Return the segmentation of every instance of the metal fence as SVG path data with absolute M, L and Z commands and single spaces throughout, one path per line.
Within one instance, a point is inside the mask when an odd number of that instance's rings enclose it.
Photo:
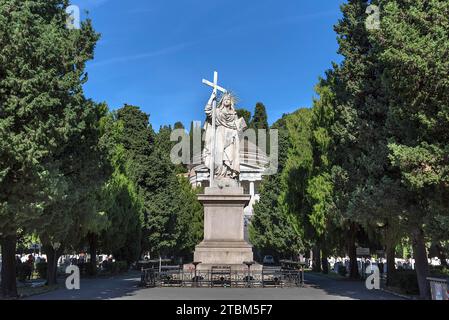
M 277 268 L 264 269 L 261 271 L 237 271 L 225 268 L 215 268 L 205 271 L 187 271 L 179 266 L 164 266 L 161 270 L 154 268 L 142 269 L 141 281 L 141 285 L 147 287 L 227 287 L 244 288 L 267 287 L 302 287 L 304 283 L 304 272 L 302 269 L 298 270 L 289 270 Z
M 430 282 L 431 294 L 432 300 L 449 300 L 449 289 L 448 291 L 449 285 L 449 280 L 447 279 L 435 278 L 430 277 L 426 279 Z

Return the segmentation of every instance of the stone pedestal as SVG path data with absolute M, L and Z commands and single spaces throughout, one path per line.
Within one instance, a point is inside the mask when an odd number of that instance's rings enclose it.
M 196 248 L 194 255 L 194 261 L 198 261 L 203 262 L 198 266 L 198 270 L 202 270 L 209 269 L 213 266 L 222 265 L 229 265 L 234 266 L 233 269 L 245 268 L 244 261 L 254 261 L 252 249 L 252 246 L 244 240 L 244 207 L 247 206 L 251 198 L 251 195 L 244 195 L 242 187 L 227 187 L 221 188 L 217 187 L 209 188 L 205 188 L 205 193 L 197 197 L 204 207 L 204 239 Z

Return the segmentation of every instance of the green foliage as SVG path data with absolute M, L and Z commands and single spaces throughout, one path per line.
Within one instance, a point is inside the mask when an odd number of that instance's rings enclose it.
M 328 204 L 332 202 L 333 190 L 333 185 L 330 174 L 325 173 L 310 179 L 306 191 L 309 198 L 309 202 L 313 204 L 311 210 L 309 214 L 309 221 L 315 230 L 318 236 L 322 235 L 327 231 L 326 227 L 328 223 L 327 219 L 330 211 L 329 208 L 330 205 Z
M 290 143 L 287 126 L 289 116 L 285 116 L 272 126 L 279 130 L 279 157 L 280 161 L 279 166 L 280 172 L 275 175 L 267 177 L 263 180 L 260 190 L 260 199 L 254 206 L 254 214 L 249 229 L 250 241 L 258 248 L 263 251 L 276 253 L 287 257 L 295 255 L 303 248 L 302 237 L 302 231 L 295 217 L 289 213 L 284 204 L 281 197 L 282 187 L 282 172 L 286 165 L 285 161 Z
M 128 176 L 136 183 L 139 188 L 146 188 L 153 178 L 151 175 L 149 157 L 153 153 L 155 134 L 149 123 L 149 116 L 139 110 L 139 108 L 135 106 L 126 105 L 117 111 L 117 120 L 120 121 L 123 127 L 123 132 L 119 142 L 122 144 L 128 160 L 125 165 Z
M 281 195 L 280 201 L 285 204 L 284 209 L 289 217 L 293 227 L 298 235 L 302 233 L 307 224 L 305 216 L 305 212 L 308 205 L 305 196 L 305 191 L 307 187 L 307 182 L 313 168 L 312 166 L 313 162 L 310 140 L 311 131 L 310 126 L 311 113 L 310 109 L 301 109 L 288 117 L 286 123 L 289 136 L 290 145 L 285 166 L 281 174 Z
M 105 262 L 103 265 L 104 269 L 103 270 L 105 273 L 109 273 L 113 275 L 118 275 L 116 274 L 124 273 L 128 271 L 128 262 L 126 261 L 117 261 L 113 262 Z
M 161 127 L 158 133 L 154 132 L 149 124 L 149 117 L 136 107 L 126 105 L 117 112 L 117 120 L 123 124 L 123 146 L 127 156 L 125 171 L 137 187 L 138 193 L 143 200 L 143 246 L 142 250 L 147 251 L 154 255 L 183 254 L 190 254 L 194 247 L 202 237 L 202 209 L 192 189 L 185 179 L 178 177 L 179 167 L 170 162 L 170 152 L 174 143 L 170 142 L 171 126 Z
M 47 277 L 47 273 L 48 263 L 46 262 L 35 263 L 35 270 L 37 274 L 40 279 L 44 279 Z
M 249 125 L 250 128 L 257 129 L 268 129 L 269 127 L 268 122 L 268 118 L 264 104 L 260 102 L 258 102 L 255 107 L 254 115 Z
M 449 281 L 449 269 L 448 267 L 440 266 L 434 266 L 432 267 L 431 268 L 431 275 L 432 277 L 447 278 Z
M 412 270 L 397 270 L 393 275 L 390 284 L 390 286 L 394 287 L 399 288 L 405 292 L 403 293 L 410 294 L 415 294 L 413 295 L 419 294 L 419 288 L 417 280 L 417 276 L 416 271 Z
M 84 69 L 87 61 L 92 59 L 94 46 L 99 36 L 93 30 L 89 20 L 83 23 L 80 30 L 69 30 L 65 27 L 66 17 L 64 9 L 65 1 L 32 0 L 34 1 L 0 1 L 0 147 L 2 151 L 0 165 L 0 229 L 3 234 L 14 233 L 18 224 L 32 229 L 41 221 L 49 221 L 44 209 L 64 199 L 70 185 L 66 163 L 62 159 L 69 151 L 68 146 L 79 141 L 92 122 L 95 107 L 84 98 L 82 86 L 87 80 Z
M 177 253 L 184 255 L 189 255 L 193 252 L 195 247 L 203 238 L 203 223 L 204 218 L 203 209 L 197 198 L 198 191 L 193 190 L 188 179 L 182 177 L 178 177 L 179 183 L 178 204 L 177 209 L 179 212 L 177 222 L 177 234 L 179 234 L 177 240 L 176 249 Z
M 421 294 L 425 294 L 426 259 L 424 238 L 419 236 L 423 230 L 430 230 L 429 226 L 436 217 L 441 220 L 448 212 L 448 173 L 447 144 L 448 140 L 447 76 L 449 69 L 447 59 L 449 32 L 449 22 L 446 18 L 449 8 L 447 1 L 431 0 L 418 2 L 391 0 L 382 2 L 381 28 L 377 30 L 366 30 L 366 8 L 371 1 L 351 0 L 342 6 L 343 17 L 334 28 L 338 35 L 339 53 L 345 58 L 341 64 L 335 64 L 326 74 L 325 85 L 318 88 L 332 110 L 321 109 L 330 122 L 318 126 L 313 135 L 314 139 L 315 163 L 319 169 L 329 167 L 323 172 L 330 175 L 330 179 L 312 180 L 310 186 L 317 194 L 311 198 L 320 204 L 333 192 L 332 201 L 325 200 L 332 210 L 340 214 L 344 225 L 356 223 L 370 233 L 383 240 L 390 247 L 394 247 L 405 232 L 409 232 L 414 243 L 419 250 L 415 250 Z M 311 220 L 318 224 L 324 223 L 323 205 L 314 206 L 317 219 Z M 315 104 L 314 109 L 318 110 L 322 106 Z
M 449 135 L 447 129 L 449 122 L 449 110 L 447 106 L 449 97 L 447 75 L 449 71 L 449 64 L 447 60 L 449 33 L 449 22 L 446 18 L 449 11 L 448 1 L 430 0 L 416 3 L 408 2 L 391 1 L 384 6 L 385 15 L 382 21 L 382 30 L 373 39 L 380 54 L 380 60 L 385 66 L 382 79 L 384 83 L 389 103 L 389 158 L 394 168 L 399 171 L 398 179 L 403 187 L 400 194 L 408 207 L 407 218 L 411 224 L 421 226 L 435 212 L 447 214 L 449 206 L 448 197 L 449 186 L 448 181 L 449 159 L 447 159 Z
M 143 222 L 143 200 L 141 195 L 137 192 L 135 183 L 130 179 L 126 170 L 129 166 L 124 144 L 132 145 L 137 149 L 137 145 L 136 141 L 131 141 L 124 135 L 125 127 L 122 121 L 117 120 L 112 113 L 102 119 L 101 126 L 103 133 L 101 143 L 108 151 L 108 158 L 114 169 L 114 170 L 108 181 L 103 187 L 100 197 L 102 205 L 98 214 L 96 222 L 102 227 L 95 230 L 101 235 L 100 242 L 103 249 L 107 252 L 113 253 L 116 259 L 127 261 L 130 263 L 138 259 L 141 252 L 141 238 Z M 91 232 L 94 232 L 93 227 Z
M 243 118 L 248 126 L 250 125 L 251 121 L 251 112 L 245 109 L 241 108 L 240 109 L 236 109 L 236 112 L 239 118 Z
M 109 227 L 102 233 L 102 242 L 103 248 L 113 253 L 116 259 L 121 259 L 132 262 L 139 258 L 141 250 L 141 230 L 143 221 L 142 212 L 143 204 L 135 189 L 134 184 L 123 173 L 115 172 L 103 190 L 104 196 L 109 200 L 107 209 L 105 207 Z
M 260 200 L 254 206 L 254 214 L 249 227 L 250 242 L 264 252 L 272 252 L 287 257 L 297 254 L 302 247 L 301 236 L 293 229 L 290 218 L 285 212 L 279 203 L 279 190 L 280 178 L 276 176 L 265 178 L 261 186 L 260 195 Z
M 128 271 L 128 265 L 127 261 L 115 261 L 117 262 L 113 262 L 111 268 L 111 272 L 114 274 L 124 273 Z
M 185 128 L 182 122 L 176 122 L 174 125 L 174 129 L 185 129 Z

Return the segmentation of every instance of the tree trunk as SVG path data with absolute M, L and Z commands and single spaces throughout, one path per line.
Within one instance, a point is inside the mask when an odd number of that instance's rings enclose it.
M 322 248 L 322 257 L 321 261 L 322 271 L 323 274 L 328 274 L 329 272 L 328 254 L 328 252 L 325 245 L 323 245 Z
M 14 298 L 18 297 L 16 281 L 16 256 L 15 258 L 17 237 L 14 233 L 14 235 L 2 237 L 0 241 L 1 249 L 2 262 L 1 279 L 1 293 L 4 298 Z
M 56 253 L 54 249 L 51 245 L 47 245 L 45 249 L 47 257 L 47 281 L 46 285 L 48 286 L 55 285 L 57 282 L 57 274 L 56 276 L 57 262 Z
M 419 288 L 421 298 L 426 300 L 430 299 L 430 287 L 428 282 L 426 278 L 429 276 L 429 268 L 427 256 L 427 251 L 425 245 L 424 231 L 420 228 L 416 228 L 412 233 L 415 264 L 415 266 Z
M 88 239 L 89 237 L 89 251 L 91 260 L 90 261 L 90 268 L 89 272 L 90 276 L 95 276 L 97 273 L 97 254 L 96 256 L 97 250 L 97 236 L 94 234 L 89 234 Z
M 47 280 L 46 284 L 47 286 L 51 286 L 57 284 L 57 263 L 60 256 L 63 251 L 62 245 L 58 250 L 54 249 L 52 245 L 45 245 L 45 250 L 47 257 Z
M 388 243 L 386 247 L 387 268 L 387 281 L 386 286 L 390 286 L 392 282 L 392 280 L 396 271 L 395 264 L 395 247 L 392 243 Z
M 318 244 L 316 244 L 313 248 L 313 256 L 312 267 L 312 271 L 317 272 L 321 272 L 321 261 L 320 248 Z
M 356 236 L 357 230 L 356 225 L 355 223 L 351 223 L 349 234 L 348 253 L 348 254 L 350 261 L 350 278 L 353 279 L 359 279 L 360 277 L 358 270 L 357 258 L 356 243 L 355 245 L 356 240 Z

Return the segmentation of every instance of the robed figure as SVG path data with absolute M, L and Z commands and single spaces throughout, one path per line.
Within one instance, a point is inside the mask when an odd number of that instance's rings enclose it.
M 215 170 L 215 179 L 219 180 L 227 178 L 234 179 L 238 179 L 240 172 L 240 138 L 241 134 L 246 128 L 246 124 L 244 118 L 239 118 L 235 109 L 235 97 L 230 93 L 224 93 L 217 104 L 215 112 L 215 136 L 213 133 L 212 118 L 213 120 L 213 103 L 217 98 L 215 92 L 213 92 L 205 108 L 205 111 L 207 119 L 204 127 L 205 131 L 205 145 L 203 155 L 206 167 L 212 172 L 211 168 L 211 151 L 215 150 L 214 154 Z

